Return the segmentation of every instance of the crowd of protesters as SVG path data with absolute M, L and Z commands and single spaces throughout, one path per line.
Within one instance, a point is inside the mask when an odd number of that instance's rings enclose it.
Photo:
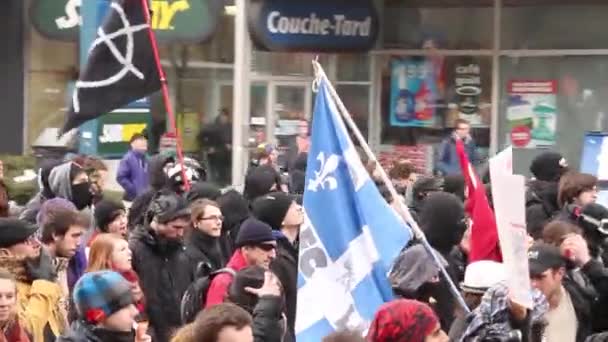
M 206 170 L 193 160 L 186 160 L 184 173 L 174 157 L 163 155 L 145 156 L 145 138 L 138 135 L 131 140 L 132 150 L 123 160 L 117 178 L 126 190 L 123 202 L 103 197 L 108 170 L 99 158 L 80 156 L 43 165 L 39 173 L 40 190 L 17 216 L 9 214 L 7 194 L 0 197 L 0 341 L 122 341 L 189 342 L 200 341 L 295 342 L 299 230 L 305 219 L 301 205 L 307 156 L 305 151 L 295 155 L 287 177 L 276 165 L 277 150 L 270 144 L 261 145 L 246 176 L 243 194 L 231 188 L 221 189 L 206 180 Z M 608 340 L 608 250 L 605 243 L 608 233 L 608 209 L 596 203 L 598 180 L 593 176 L 572 171 L 559 153 L 545 151 L 532 162 L 526 196 L 526 215 L 530 244 L 528 252 L 533 308 L 526 308 L 511 300 L 506 283 L 508 274 L 502 263 L 487 260 L 468 263 L 470 222 L 465 212 L 466 201 L 464 179 L 459 175 L 423 175 L 407 160 L 396 161 L 389 172 L 400 198 L 393 198 L 381 181 L 376 182 L 387 203 L 402 201 L 409 207 L 450 279 L 459 286 L 469 311 L 460 307 L 436 261 L 416 238 L 399 254 L 388 277 L 396 299 L 379 308 L 367 331 L 337 331 L 322 341 L 418 342 L 469 341 L 583 342 Z M 447 142 L 445 162 L 452 148 Z M 374 166 L 368 169 L 374 178 Z

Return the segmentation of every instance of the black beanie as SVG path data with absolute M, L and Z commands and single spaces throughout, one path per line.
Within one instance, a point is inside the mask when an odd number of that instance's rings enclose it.
M 198 199 L 208 199 L 214 201 L 222 195 L 220 188 L 213 184 L 209 182 L 197 182 L 192 185 L 190 190 L 187 195 L 187 202 L 191 203 Z
M 529 169 L 536 179 L 543 181 L 554 182 L 559 180 L 561 176 L 569 169 L 566 161 L 560 153 L 549 151 L 551 152 L 545 152 L 537 156 L 532 162 Z
M 292 197 L 286 193 L 282 192 L 273 192 L 258 198 L 251 205 L 253 214 L 256 218 L 268 224 L 273 230 L 280 230 L 281 227 L 289 208 L 294 201 Z
M 263 165 L 253 168 L 246 176 L 244 189 L 243 193 L 246 198 L 251 201 L 258 197 L 270 193 L 272 186 L 276 184 L 278 188 L 281 182 L 280 176 L 276 170 L 270 165 Z
M 253 218 L 249 218 L 241 224 L 240 229 L 236 238 L 235 244 L 237 248 L 250 245 L 254 245 L 272 241 L 275 241 L 275 237 L 273 235 L 271 227 L 267 224 L 257 219 Z
M 94 215 L 96 227 L 103 232 L 107 232 L 107 226 L 118 217 L 121 213 L 125 213 L 125 208 L 121 203 L 115 202 L 111 200 L 104 199 L 96 204 L 94 210 Z

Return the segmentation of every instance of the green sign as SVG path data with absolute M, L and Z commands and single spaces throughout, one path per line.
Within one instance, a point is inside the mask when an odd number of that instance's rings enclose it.
M 150 0 L 149 2 L 152 13 L 151 24 L 159 41 L 203 42 L 209 39 L 214 33 L 223 10 L 222 0 Z M 82 20 L 79 11 L 83 1 L 92 1 L 90 0 L 34 0 L 30 11 L 32 23 L 41 34 L 49 39 L 69 41 L 79 41 L 79 30 Z

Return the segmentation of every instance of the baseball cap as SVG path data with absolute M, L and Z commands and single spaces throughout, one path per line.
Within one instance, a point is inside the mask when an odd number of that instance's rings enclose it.
M 559 248 L 552 245 L 541 242 L 536 242 L 528 251 L 529 271 L 532 276 L 541 274 L 550 268 L 565 267 L 565 260 L 562 256 Z

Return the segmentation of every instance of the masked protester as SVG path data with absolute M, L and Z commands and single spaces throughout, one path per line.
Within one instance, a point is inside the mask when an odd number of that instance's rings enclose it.
M 129 242 L 132 253 L 133 270 L 139 275 L 146 302 L 146 313 L 149 318 L 153 336 L 155 341 L 162 342 L 168 341 L 172 331 L 181 325 L 180 305 L 183 294 L 194 279 L 192 271 L 189 266 L 189 260 L 184 251 L 183 242 L 184 231 L 190 224 L 190 211 L 186 202 L 181 196 L 169 191 L 160 191 L 153 199 L 146 214 L 145 224 L 138 227 L 131 234 Z
M 20 220 L 5 218 L 0 218 L 0 267 L 8 270 L 16 280 L 17 292 L 17 309 L 19 318 L 25 329 L 32 337 L 34 341 L 50 342 L 55 341 L 56 337 L 63 333 L 67 327 L 67 294 L 62 288 L 57 280 L 57 273 L 65 268 L 65 264 L 57 265 L 46 252 L 42 252 L 41 244 L 34 236 L 37 228 Z
M 39 211 L 43 203 L 50 199 L 56 197 L 50 189 L 49 180 L 49 175 L 53 168 L 61 164 L 61 161 L 48 161 L 42 165 L 38 172 L 38 180 L 39 192 L 27 203 L 25 208 L 19 216 L 19 219 L 24 220 L 32 224 L 36 223 L 36 219 Z
M 230 190 L 218 197 L 217 202 L 224 217 L 222 224 L 222 231 L 220 239 L 221 247 L 223 255 L 232 255 L 236 248 L 235 241 L 240 229 L 241 224 L 250 216 L 249 207 L 249 203 L 242 194 L 234 190 Z
M 64 336 L 59 338 L 57 342 L 82 342 L 86 341 L 99 342 L 105 341 L 122 342 L 152 342 L 151 337 L 144 332 L 134 330 L 135 318 L 138 314 L 137 308 L 135 307 L 131 291 L 131 285 L 119 273 L 111 271 L 99 271 L 85 274 L 77 283 L 74 290 L 74 302 L 78 312 L 78 318 L 72 325 L 68 333 Z

